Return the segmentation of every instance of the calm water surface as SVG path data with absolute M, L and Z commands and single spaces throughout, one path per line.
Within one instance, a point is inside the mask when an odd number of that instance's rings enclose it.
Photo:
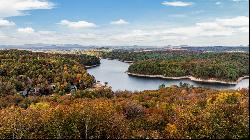
M 100 66 L 89 69 L 88 70 L 89 73 L 95 77 L 97 81 L 101 81 L 102 83 L 107 82 L 111 86 L 114 91 L 119 90 L 140 91 L 147 90 L 151 90 L 158 89 L 159 85 L 164 84 L 167 86 L 175 85 L 179 85 L 180 82 L 183 82 L 188 83 L 196 87 L 204 87 L 218 89 L 229 89 L 248 88 L 249 86 L 249 79 L 245 79 L 240 82 L 236 85 L 234 86 L 218 84 L 207 84 L 194 82 L 190 80 L 170 80 L 155 78 L 150 78 L 136 77 L 130 76 L 125 73 L 130 65 L 127 63 L 121 62 L 117 60 L 111 60 L 103 59 L 101 60 L 101 64 Z

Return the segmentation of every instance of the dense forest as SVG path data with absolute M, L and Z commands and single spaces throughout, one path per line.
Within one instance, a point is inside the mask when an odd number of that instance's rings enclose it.
M 173 77 L 192 76 L 197 78 L 206 79 L 213 79 L 225 81 L 229 82 L 233 81 L 237 81 L 238 77 L 249 76 L 249 53 L 240 53 L 236 52 L 232 53 L 221 52 L 219 53 L 213 52 L 191 51 L 178 50 L 176 51 L 143 51 L 139 52 L 127 51 L 115 50 L 110 52 L 103 52 L 102 57 L 104 58 L 117 59 L 121 61 L 133 61 L 134 63 L 129 67 L 128 72 L 137 74 L 150 75 L 161 75 L 167 77 Z
M 99 59 L 93 56 L 83 55 L 52 54 L 29 52 L 31 51 L 9 50 L 2 50 L 0 53 L 0 96 L 4 96 L 7 94 L 15 94 L 16 92 L 20 93 L 24 95 L 31 94 L 45 94 L 47 95 L 52 93 L 57 92 L 61 94 L 66 94 L 72 90 L 81 89 L 85 89 L 90 87 L 94 84 L 95 80 L 93 76 L 89 75 L 85 69 L 84 65 L 100 64 Z
M 139 74 L 154 75 L 162 75 L 166 77 L 172 77 L 191 76 L 203 79 L 209 79 L 213 78 L 217 80 L 228 81 L 237 81 L 239 77 L 241 77 L 249 75 L 249 55 L 246 53 L 206 53 L 204 54 L 194 55 L 189 58 L 182 59 L 166 60 L 150 60 L 138 61 L 134 63 L 129 67 L 128 72 Z
M 161 85 L 158 90 L 151 90 L 139 92 L 119 91 L 113 92 L 110 88 L 104 87 L 94 87 L 95 82 L 95 78 L 88 74 L 83 64 L 100 64 L 99 59 L 92 56 L 37 53 L 28 51 L 10 50 L 0 51 L 0 139 L 68 139 L 72 138 L 79 139 L 110 138 L 108 139 L 151 138 L 188 139 L 193 138 L 249 138 L 249 92 L 247 89 L 235 90 L 217 90 L 194 87 L 185 83 L 178 86 L 165 87 Z M 245 61 L 240 58 L 235 56 L 240 61 Z
M 184 87 L 169 87 L 157 90 L 134 93 L 124 91 L 114 93 L 110 90 L 105 89 L 95 90 L 86 90 L 78 91 L 70 96 L 66 95 L 61 96 L 57 94 L 50 96 L 30 96 L 25 98 L 18 95 L 11 95 L 0 98 L 0 138 L 10 139 L 14 138 L 45 139 L 50 138 L 55 139 L 60 138 L 71 139 L 80 139 L 107 138 L 111 139 L 146 138 L 165 138 L 174 139 L 207 138 L 213 139 L 234 138 L 249 138 L 249 94 L 248 90 L 233 91 L 219 91 L 208 89 Z
M 189 51 L 181 50 L 173 51 L 169 50 L 163 51 L 135 51 L 125 50 L 121 50 L 117 49 L 119 50 L 106 51 L 102 51 L 102 53 L 99 52 L 101 51 L 92 52 L 94 51 L 89 51 L 88 54 L 92 54 L 97 55 L 97 54 L 102 57 L 105 58 L 113 59 L 117 59 L 121 61 L 132 61 L 134 62 L 144 60 L 152 60 L 150 59 L 157 60 L 175 60 L 190 59 L 193 57 L 200 57 L 200 53 L 201 54 L 203 53 L 199 51 Z

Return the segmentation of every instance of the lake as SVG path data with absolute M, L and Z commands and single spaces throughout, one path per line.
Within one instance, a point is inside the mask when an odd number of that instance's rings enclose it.
M 196 87 L 203 87 L 217 89 L 231 89 L 248 88 L 249 86 L 249 78 L 243 80 L 236 85 L 211 84 L 211 83 L 207 84 L 194 82 L 190 80 L 171 80 L 156 78 L 150 78 L 136 77 L 130 76 L 125 73 L 127 70 L 129 66 L 129 64 L 117 60 L 113 60 L 101 59 L 101 64 L 100 66 L 89 69 L 88 70 L 89 73 L 95 77 L 97 81 L 101 81 L 102 83 L 107 82 L 108 82 L 109 87 L 110 85 L 114 91 L 121 90 L 138 91 L 149 90 L 153 90 L 158 89 L 159 85 L 164 84 L 167 86 L 175 85 L 179 85 L 180 82 L 183 82 L 188 83 Z

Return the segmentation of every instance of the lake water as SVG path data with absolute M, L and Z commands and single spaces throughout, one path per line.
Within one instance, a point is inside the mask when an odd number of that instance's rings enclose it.
M 130 76 L 125 73 L 130 65 L 127 63 L 121 62 L 117 60 L 111 60 L 103 59 L 101 60 L 101 64 L 100 66 L 89 69 L 88 70 L 89 73 L 95 77 L 97 81 L 101 81 L 102 83 L 107 82 L 108 82 L 109 87 L 110 85 L 114 91 L 121 90 L 137 91 L 150 90 L 158 89 L 159 85 L 164 84 L 167 86 L 175 85 L 179 85 L 180 82 L 183 82 L 188 83 L 196 87 L 202 87 L 218 89 L 231 89 L 248 88 L 249 86 L 249 79 L 245 79 L 240 82 L 236 85 L 211 84 L 207 84 L 194 82 L 190 80 L 171 80 L 156 78 L 150 78 L 136 77 Z

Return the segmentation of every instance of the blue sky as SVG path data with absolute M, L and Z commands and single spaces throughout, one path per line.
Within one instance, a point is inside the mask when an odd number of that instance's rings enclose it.
M 159 46 L 174 45 L 242 45 L 247 45 L 249 41 L 248 39 L 249 29 L 248 0 L 155 0 L 7 0 L 0 0 L 0 40 L 1 44 L 22 44 L 39 43 L 62 44 L 68 43 L 72 44 L 95 45 L 155 45 Z

